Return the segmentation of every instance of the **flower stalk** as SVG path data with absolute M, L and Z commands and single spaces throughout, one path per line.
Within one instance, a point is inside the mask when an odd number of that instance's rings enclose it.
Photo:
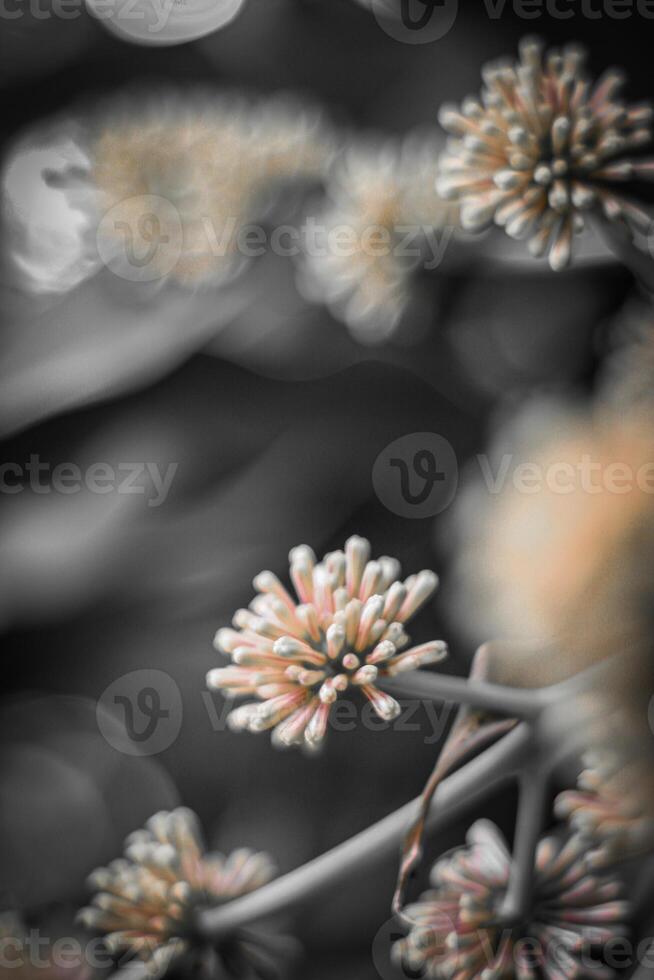
M 502 915 L 506 920 L 518 919 L 532 894 L 534 858 L 544 819 L 549 772 L 559 756 L 555 751 L 546 760 L 540 751 L 544 728 L 543 717 L 551 708 L 589 688 L 611 664 L 610 659 L 560 683 L 541 689 L 518 690 L 482 681 L 417 672 L 411 675 L 383 680 L 397 693 L 457 701 L 499 715 L 509 712 L 521 719 L 510 731 L 445 778 L 439 784 L 430 805 L 424 828 L 430 834 L 446 827 L 500 785 L 518 778 L 520 785 L 514 856 Z M 217 943 L 251 924 L 294 909 L 322 893 L 360 874 L 397 849 L 423 800 L 419 798 L 404 805 L 370 827 L 309 862 L 243 896 L 212 908 L 199 909 L 195 912 L 193 932 L 206 943 Z M 118 972 L 122 980 L 144 980 L 150 975 L 147 963 L 134 960 Z
M 522 920 L 527 912 L 533 890 L 536 852 L 543 827 L 548 783 L 548 771 L 541 765 L 531 764 L 522 771 L 519 781 L 519 801 L 516 822 L 513 858 L 507 891 L 500 912 L 500 920 L 509 926 Z
M 626 228 L 615 223 L 607 221 L 601 214 L 596 213 L 591 216 L 594 229 L 616 257 L 632 274 L 640 286 L 645 292 L 649 300 L 654 299 L 654 256 L 649 252 L 644 252 L 635 245 L 629 232 Z M 648 237 L 648 243 L 650 243 L 651 230 Z
M 396 697 L 405 697 L 466 705 L 492 713 L 527 720 L 536 719 L 548 699 L 547 689 L 520 689 L 478 680 L 418 670 L 411 673 L 392 678 L 384 679 L 379 686 Z
M 217 938 L 251 922 L 299 906 L 316 894 L 361 873 L 368 867 L 395 850 L 419 801 L 413 800 L 374 825 L 308 863 L 262 887 L 257 892 L 218 908 L 204 911 L 198 917 L 197 924 L 200 932 L 207 938 Z M 529 726 L 523 723 L 494 745 L 443 781 L 433 801 L 427 825 L 429 831 L 433 832 L 447 825 L 495 786 L 514 777 L 525 760 L 531 737 Z

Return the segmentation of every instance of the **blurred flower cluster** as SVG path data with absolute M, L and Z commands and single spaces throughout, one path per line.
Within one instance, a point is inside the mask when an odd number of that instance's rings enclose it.
M 509 880 L 512 857 L 498 828 L 489 821 L 480 820 L 468 830 L 467 845 L 444 856 L 431 868 L 432 889 L 405 910 L 414 923 L 407 937 L 395 943 L 394 956 L 412 970 L 422 970 L 430 977 L 471 976 L 541 976 L 549 979 L 587 974 L 609 976 L 614 972 L 601 965 L 602 948 L 611 940 L 624 940 L 628 934 L 629 904 L 621 898 L 625 890 L 616 877 L 597 878 L 590 872 L 585 859 L 586 843 L 580 836 L 546 837 L 540 842 L 536 856 L 536 876 L 528 919 L 516 926 L 503 927 L 499 911 Z
M 412 275 L 418 267 L 436 268 L 458 224 L 458 208 L 444 201 L 437 193 L 435 184 L 441 145 L 436 133 L 413 133 L 401 141 L 362 141 L 345 150 L 334 169 L 327 186 L 328 206 L 319 219 L 324 239 L 322 250 L 307 254 L 301 273 L 302 287 L 310 297 L 327 303 L 337 317 L 342 318 L 360 341 L 377 343 L 394 333 L 406 311 L 412 292 Z M 354 232 L 348 247 L 339 250 L 328 247 L 328 236 L 338 230 Z
M 275 961 L 263 938 L 252 932 L 242 938 L 232 937 L 225 943 L 198 952 L 194 916 L 200 909 L 212 907 L 257 889 L 274 875 L 275 869 L 268 855 L 242 848 L 227 855 L 205 854 L 197 817 L 188 809 L 179 808 L 151 816 L 143 830 L 132 833 L 126 841 L 125 857 L 93 872 L 88 883 L 96 892 L 92 906 L 81 911 L 80 920 L 87 927 L 105 934 L 105 944 L 114 955 L 126 951 L 138 954 L 154 974 L 165 971 L 173 959 L 189 952 L 218 960 L 203 967 L 211 973 L 224 970 L 230 975 L 270 976 Z
M 65 197 L 67 218 L 82 227 L 71 258 L 70 278 L 50 280 L 46 266 L 41 284 L 33 271 L 33 287 L 66 289 L 105 263 L 122 279 L 163 282 L 168 276 L 185 285 L 224 284 L 242 268 L 244 257 L 237 249 L 242 228 L 264 218 L 281 183 L 298 177 L 318 179 L 325 174 L 334 147 L 318 113 L 282 96 L 257 102 L 235 95 L 231 97 L 203 90 L 132 93 L 86 110 L 58 128 L 55 142 L 45 145 L 53 156 L 52 165 L 41 172 L 53 203 Z M 11 188 L 17 184 L 16 210 L 32 189 L 18 173 L 14 178 L 11 163 L 7 179 Z M 35 152 L 29 144 L 18 150 L 17 167 Z M 74 227 L 59 229 L 73 243 Z M 18 251 L 17 260 L 24 271 L 31 271 Z M 145 243 L 151 246 L 141 255 L 138 248 Z M 61 242 L 53 237 L 53 252 Z
M 5 296 L 17 366 L 2 413 L 10 429 L 57 410 L 146 382 L 214 340 L 220 353 L 234 350 L 226 327 L 240 334 L 266 314 L 271 279 L 279 286 L 280 259 L 295 269 L 287 300 L 308 322 L 323 304 L 363 345 L 416 337 L 431 322 L 445 321 L 448 305 L 440 291 L 452 290 L 471 260 L 491 265 L 503 251 L 494 239 L 462 234 L 497 222 L 514 238 L 528 237 L 533 254 L 547 253 L 557 270 L 569 261 L 573 234 L 592 216 L 605 232 L 608 224 L 637 233 L 642 246 L 650 224 L 646 207 L 617 193 L 612 186 L 649 176 L 651 166 L 636 153 L 650 138 L 650 108 L 625 106 L 616 95 L 623 76 L 611 71 L 593 87 L 585 76 L 580 48 L 545 54 L 540 43 L 525 40 L 518 64 L 485 68 L 483 96 L 440 111 L 442 125 L 456 135 L 447 148 L 435 120 L 400 137 L 370 136 L 330 124 L 323 111 L 293 95 L 254 97 L 209 87 L 142 88 L 72 107 L 61 117 L 43 121 L 19 137 L 5 159 L 2 178 Z M 84 345 L 95 364 L 84 385 L 76 379 L 76 348 Z M 35 390 L 28 366 L 40 360 L 49 383 Z M 211 14 L 203 0 L 196 11 L 185 10 L 186 24 L 199 24 Z M 324 355 L 334 346 L 328 319 L 317 340 Z M 56 348 L 57 365 L 40 339 L 47 323 Z M 116 330 L 116 319 L 132 323 L 126 334 Z M 594 242 L 595 253 L 607 257 L 606 244 Z M 361 356 L 347 348 L 346 362 Z M 65 392 L 56 389 L 65 370 Z M 288 328 L 282 315 L 276 332 Z M 174 9 L 169 27 L 182 15 Z

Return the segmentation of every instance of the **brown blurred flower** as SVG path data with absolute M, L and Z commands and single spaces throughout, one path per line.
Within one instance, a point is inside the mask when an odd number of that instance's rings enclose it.
M 183 282 L 219 281 L 230 277 L 243 263 L 244 256 L 239 253 L 239 234 L 243 226 L 265 215 L 265 200 L 273 182 L 301 175 L 315 177 L 323 175 L 333 149 L 317 114 L 300 105 L 274 98 L 256 104 L 198 93 L 175 98 L 158 98 L 135 109 L 131 102 L 110 112 L 94 129 L 88 150 L 91 162 L 91 174 L 102 214 L 119 204 L 132 228 L 143 220 L 141 196 L 156 195 L 175 208 L 181 222 L 181 254 L 174 268 L 174 277 Z M 166 212 L 159 216 L 162 236 L 168 235 L 172 249 L 178 248 L 176 229 L 166 227 Z M 133 199 L 133 213 L 125 203 Z M 165 248 L 161 260 L 166 261 Z
M 125 857 L 93 872 L 88 882 L 96 892 L 92 905 L 80 911 L 80 921 L 89 928 L 106 933 L 105 941 L 111 952 L 129 951 L 141 956 L 155 972 L 166 967 L 175 956 L 188 952 L 198 943 L 194 920 L 196 911 L 215 906 L 252 891 L 269 881 L 274 874 L 274 867 L 268 855 L 247 849 L 236 850 L 226 857 L 216 853 L 205 853 L 198 821 L 190 809 L 178 808 L 170 812 L 160 812 L 149 819 L 144 830 L 135 831 L 126 841 Z M 251 933 L 237 952 L 249 962 L 257 976 L 256 965 L 263 954 Z M 220 946 L 214 951 L 217 956 L 234 956 L 234 949 L 224 950 Z
M 430 877 L 433 888 L 405 911 L 414 923 L 407 937 L 394 944 L 394 957 L 411 970 L 424 970 L 427 977 L 542 977 L 558 980 L 587 973 L 600 976 L 613 975 L 602 964 L 598 948 L 612 938 L 625 938 L 629 904 L 621 899 L 621 883 L 613 877 L 598 878 L 589 873 L 585 856 L 586 844 L 579 836 L 543 838 L 537 850 L 534 894 L 528 920 L 519 924 L 503 923 L 498 914 L 509 883 L 511 855 L 496 825 L 481 819 L 468 832 L 467 845 L 444 856 L 434 866 Z
M 426 570 L 399 582 L 400 564 L 389 556 L 370 561 L 370 542 L 354 535 L 346 542 L 344 551 L 329 552 L 320 563 L 309 546 L 301 545 L 290 552 L 290 574 L 299 604 L 272 572 L 264 571 L 253 580 L 258 593 L 248 609 L 239 610 L 232 620 L 236 629 L 220 629 L 214 645 L 232 658 L 233 666 L 211 670 L 207 677 L 208 686 L 225 692 L 228 696 L 255 695 L 259 700 L 237 707 L 229 716 L 231 727 L 257 732 L 273 729 L 273 744 L 317 746 L 325 736 L 332 704 L 350 685 L 360 690 L 380 717 L 389 721 L 401 711 L 398 702 L 375 685 L 378 677 L 387 677 L 441 660 L 446 654 L 445 643 L 436 640 L 404 651 L 409 639 L 403 626 L 435 591 L 437 575 Z
M 653 593 L 650 569 L 654 553 L 654 440 L 650 414 L 642 411 L 619 417 L 605 412 L 594 416 L 538 401 L 526 408 L 501 435 L 485 464 L 490 475 L 505 474 L 501 487 L 479 481 L 462 503 L 456 517 L 459 529 L 456 560 L 463 614 L 473 610 L 479 633 L 555 644 L 570 660 L 574 672 L 610 654 L 649 646 Z
M 64 191 L 87 220 L 87 251 L 98 261 L 97 254 L 120 275 L 135 281 L 144 267 L 149 281 L 168 278 L 187 285 L 218 285 L 230 280 L 246 263 L 254 243 L 242 241 L 243 227 L 264 219 L 283 182 L 296 178 L 322 179 L 331 159 L 334 145 L 320 113 L 289 97 L 277 96 L 255 102 L 236 95 L 228 96 L 205 90 L 132 95 L 91 109 L 75 123 L 74 135 L 84 159 L 71 168 L 48 172 L 48 182 Z
M 553 270 L 564 268 L 571 260 L 573 235 L 584 227 L 586 214 L 594 210 L 608 221 L 621 223 L 633 233 L 650 231 L 650 215 L 615 191 L 615 183 L 654 176 L 653 163 L 627 156 L 651 140 L 651 107 L 647 105 L 626 106 L 617 96 L 624 77 L 616 70 L 608 71 L 595 85 L 590 82 L 584 70 L 585 52 L 577 45 L 568 45 L 561 51 L 551 50 L 544 56 L 542 42 L 528 37 L 520 45 L 520 58 L 515 64 L 507 58 L 484 67 L 481 98 L 468 97 L 460 108 L 444 105 L 439 117 L 443 127 L 455 136 L 441 160 L 441 173 L 437 186 L 442 196 L 460 201 L 462 226 L 476 231 L 494 222 L 515 238 L 528 238 L 528 249 L 535 257 L 547 254 Z

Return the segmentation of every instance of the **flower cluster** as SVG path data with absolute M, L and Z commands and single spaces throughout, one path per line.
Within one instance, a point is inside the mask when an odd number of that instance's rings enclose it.
M 463 628 L 476 621 L 478 637 L 492 634 L 519 640 L 553 642 L 567 657 L 569 674 L 614 653 L 648 646 L 651 635 L 652 592 L 647 570 L 654 554 L 654 495 L 652 491 L 652 414 L 638 411 L 623 415 L 602 412 L 592 416 L 540 398 L 527 406 L 498 436 L 491 455 L 494 460 L 509 459 L 512 464 L 500 493 L 491 493 L 481 480 L 467 489 L 455 517 L 460 529 L 455 560 Z M 523 485 L 522 474 L 529 473 Z
M 388 338 L 398 326 L 410 299 L 412 274 L 422 260 L 436 262 L 434 233 L 446 234 L 458 224 L 458 208 L 440 198 L 435 188 L 440 143 L 434 136 L 415 133 L 401 141 L 363 142 L 348 149 L 333 169 L 327 187 L 328 205 L 319 219 L 325 239 L 319 250 L 307 253 L 301 266 L 300 285 L 309 297 L 326 303 L 360 341 L 375 343 Z M 342 248 L 329 239 L 340 230 L 348 239 Z M 427 245 L 433 254 L 426 256 Z
M 555 980 L 563 976 L 611 975 L 603 970 L 597 947 L 615 937 L 625 938 L 629 904 L 621 899 L 621 883 L 608 877 L 599 878 L 590 873 L 585 856 L 586 842 L 578 836 L 542 838 L 536 854 L 534 891 L 527 920 L 518 925 L 502 923 L 500 910 L 509 882 L 511 856 L 497 826 L 481 819 L 468 832 L 467 845 L 447 854 L 434 865 L 430 878 L 433 888 L 405 911 L 414 924 L 408 935 L 393 946 L 394 956 L 410 969 L 423 970 L 428 977 L 542 977 Z
M 232 279 L 244 266 L 247 253 L 239 237 L 248 224 L 264 220 L 283 181 L 298 178 L 321 179 L 333 155 L 333 142 L 320 113 L 282 95 L 252 103 L 244 98 L 199 90 L 134 96 L 124 100 L 114 100 L 87 113 L 72 129 L 79 156 L 74 167 L 49 174 L 49 180 L 62 189 L 86 218 L 89 255 L 93 253 L 128 278 L 135 278 L 142 264 L 151 278 L 170 278 L 185 285 L 222 284 Z
M 167 262 L 166 247 L 182 252 L 174 267 L 174 278 L 186 283 L 219 282 L 232 276 L 244 264 L 239 249 L 239 234 L 243 226 L 265 216 L 273 183 L 300 175 L 316 177 L 323 174 L 331 154 L 331 146 L 317 114 L 280 98 L 252 105 L 244 101 L 198 95 L 165 101 L 160 98 L 136 112 L 130 104 L 129 111 L 114 112 L 93 132 L 89 148 L 92 180 L 102 213 L 119 204 L 129 226 L 136 228 L 143 218 L 141 198 L 153 196 L 165 201 L 163 213 L 154 212 L 159 221 L 158 245 L 163 249 L 161 261 Z M 171 204 L 174 209 L 175 228 L 165 227 Z M 132 213 L 126 205 L 131 199 L 136 210 Z M 181 225 L 181 243 L 179 237 L 177 217 Z
M 559 818 L 568 820 L 572 829 L 596 846 L 595 863 L 618 860 L 644 852 L 654 844 L 654 817 L 644 805 L 639 792 L 650 783 L 649 772 L 641 772 L 637 759 L 624 759 L 618 754 L 607 749 L 590 751 L 584 755 L 585 768 L 579 775 L 577 788 L 561 792 L 555 803 L 555 812 Z
M 319 563 L 311 548 L 302 544 L 290 552 L 290 576 L 299 601 L 295 600 L 276 576 L 270 571 L 261 572 L 253 581 L 258 593 L 248 609 L 239 609 L 232 620 L 236 629 L 219 629 L 214 645 L 232 658 L 233 665 L 212 670 L 207 677 L 208 686 L 232 696 L 253 695 L 258 698 L 233 710 L 228 718 L 233 728 L 257 732 L 272 729 L 274 745 L 300 744 L 315 748 L 325 736 L 330 710 L 338 695 L 351 686 L 361 691 L 381 718 L 391 721 L 401 710 L 396 700 L 377 686 L 377 680 L 440 661 L 447 654 L 443 641 L 433 641 L 405 650 L 409 640 L 403 626 L 433 593 L 437 584 L 436 574 L 426 570 L 399 582 L 400 564 L 389 556 L 370 561 L 370 543 L 355 535 L 346 542 L 344 551 L 330 552 Z
M 447 105 L 440 110 L 440 122 L 453 136 L 441 161 L 441 172 L 437 186 L 442 196 L 460 201 L 462 226 L 476 231 L 494 222 L 515 238 L 529 238 L 528 250 L 537 257 L 548 253 L 550 266 L 557 271 L 570 262 L 573 235 L 584 227 L 586 213 L 593 208 L 609 220 L 624 223 L 632 233 L 649 231 L 650 216 L 614 191 L 614 183 L 654 176 L 654 165 L 624 155 L 650 142 L 652 110 L 649 105 L 627 106 L 617 97 L 624 77 L 616 70 L 609 71 L 593 86 L 584 72 L 585 53 L 576 45 L 544 54 L 541 42 L 530 38 L 521 42 L 519 62 L 504 61 L 484 67 L 481 98 L 468 97 L 460 109 Z
M 201 909 L 215 906 L 259 888 L 273 877 L 275 869 L 268 855 L 247 849 L 236 850 L 226 857 L 217 853 L 205 853 L 198 821 L 193 812 L 183 807 L 170 812 L 160 812 L 149 819 L 144 829 L 134 832 L 126 841 L 125 856 L 92 873 L 88 883 L 97 892 L 91 906 L 82 910 L 80 920 L 85 926 L 106 933 L 105 943 L 112 952 L 130 951 L 139 955 L 156 970 L 163 968 L 176 956 L 187 952 L 194 944 L 194 913 Z

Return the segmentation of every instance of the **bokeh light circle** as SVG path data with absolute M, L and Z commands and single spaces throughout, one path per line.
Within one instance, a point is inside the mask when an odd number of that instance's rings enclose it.
M 127 40 L 144 45 L 159 46 L 183 44 L 205 36 L 225 26 L 235 18 L 246 0 L 86 0 L 89 11 L 109 30 Z

